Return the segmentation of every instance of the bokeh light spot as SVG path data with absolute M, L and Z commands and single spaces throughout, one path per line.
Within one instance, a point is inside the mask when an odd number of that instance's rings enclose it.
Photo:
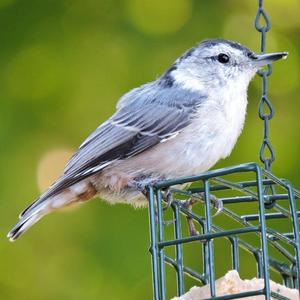
M 41 192 L 45 191 L 63 172 L 64 167 L 68 160 L 69 160 L 73 153 L 71 149 L 62 148 L 60 149 L 54 149 L 50 151 L 45 153 L 42 157 L 38 165 L 37 174 L 38 186 Z
M 167 34 L 175 32 L 181 28 L 187 21 L 191 15 L 192 7 L 192 2 L 189 0 L 163 0 L 165 1 L 157 0 L 129 0 L 126 5 L 129 17 L 136 27 L 142 31 L 148 34 L 154 35 L 158 35 Z

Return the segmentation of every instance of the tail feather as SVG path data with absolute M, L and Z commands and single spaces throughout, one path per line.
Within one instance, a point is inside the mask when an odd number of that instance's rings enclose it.
M 41 204 L 49 199 L 50 199 L 61 192 L 63 184 L 65 183 L 66 179 L 65 179 L 62 177 L 61 177 L 50 186 L 48 190 L 47 190 L 39 197 L 26 208 L 20 213 L 19 218 L 21 219 L 26 216 L 31 214 L 33 210 L 34 210 L 40 206 Z
M 49 202 L 51 202 L 52 198 L 48 199 L 43 199 L 43 201 L 39 202 L 40 198 L 34 202 L 29 206 L 20 214 L 19 218 L 20 218 L 19 222 L 15 225 L 7 235 L 10 241 L 14 241 L 36 223 L 43 217 L 51 212 L 52 210 L 49 206 Z
M 49 213 L 51 212 L 51 210 L 47 202 L 52 200 L 51 199 L 44 199 L 49 201 L 43 201 L 39 203 L 40 198 L 34 202 L 29 206 L 20 214 L 19 218 L 20 218 L 19 222 L 15 225 L 7 235 L 7 236 L 12 243 L 14 241 L 25 232 L 32 226 L 36 223 L 43 217 Z
M 21 219 L 27 215 L 31 210 L 32 209 L 40 202 L 41 198 L 40 196 L 39 198 L 38 198 L 23 210 L 19 215 L 19 219 Z
M 73 204 L 83 202 L 89 200 L 95 196 L 97 191 L 93 185 L 87 182 L 81 182 L 63 191 L 56 195 L 49 196 L 49 191 L 47 191 L 43 194 L 34 202 L 23 211 L 19 216 L 20 220 L 7 235 L 10 241 L 14 241 L 15 240 L 37 222 L 44 216 L 51 212 Z
M 25 218 L 21 218 L 20 220 L 13 228 L 8 234 L 7 236 L 11 242 L 15 241 L 18 237 L 28 230 L 28 229 L 42 218 L 45 214 L 45 213 L 40 212 L 29 216 Z

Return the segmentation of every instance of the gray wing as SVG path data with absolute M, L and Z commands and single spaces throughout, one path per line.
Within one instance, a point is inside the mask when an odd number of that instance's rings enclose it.
M 111 118 L 96 129 L 85 141 L 71 159 L 65 168 L 63 176 L 46 192 L 47 197 L 55 194 L 81 180 L 99 172 L 114 161 L 128 158 L 138 154 L 177 134 L 183 129 L 191 123 L 199 104 L 203 101 L 203 97 L 198 93 L 184 92 L 179 89 L 173 88 L 169 90 L 156 87 L 156 88 L 148 84 L 147 89 L 143 88 L 140 92 L 137 88 L 125 96 L 131 98 L 126 105 L 122 105 L 116 113 Z
M 173 136 L 178 133 L 185 127 L 190 124 L 193 114 L 193 109 L 170 107 L 162 107 L 152 104 L 147 104 L 142 107 L 136 108 L 129 106 L 120 110 L 108 121 L 98 128 L 91 138 L 84 142 L 65 168 L 64 174 L 78 177 L 84 175 L 91 175 L 99 171 L 115 160 L 125 159 L 138 154 L 151 147 Z

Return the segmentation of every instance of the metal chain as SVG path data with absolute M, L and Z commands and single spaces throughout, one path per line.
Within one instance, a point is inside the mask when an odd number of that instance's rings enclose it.
M 267 78 L 271 75 L 272 71 L 272 66 L 268 65 L 266 69 L 257 71 L 257 74 L 261 77 L 262 81 L 262 93 L 259 104 L 259 109 L 258 113 L 261 120 L 263 120 L 263 140 L 261 145 L 259 154 L 261 162 L 264 164 L 266 170 L 271 171 L 271 165 L 275 159 L 275 152 L 273 147 L 269 139 L 269 121 L 273 118 L 274 114 L 274 109 L 270 100 L 267 95 L 268 87 L 267 82 Z M 257 13 L 255 19 L 255 26 L 256 30 L 260 33 L 261 37 L 261 42 L 260 49 L 261 53 L 265 53 L 266 45 L 266 34 L 270 29 L 271 25 L 270 20 L 266 12 L 263 7 L 263 0 L 258 0 L 258 8 Z

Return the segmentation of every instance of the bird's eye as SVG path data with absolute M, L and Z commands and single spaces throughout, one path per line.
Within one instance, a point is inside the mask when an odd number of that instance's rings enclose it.
M 230 58 L 227 54 L 222 53 L 218 55 L 217 58 L 219 62 L 224 64 L 229 62 Z

